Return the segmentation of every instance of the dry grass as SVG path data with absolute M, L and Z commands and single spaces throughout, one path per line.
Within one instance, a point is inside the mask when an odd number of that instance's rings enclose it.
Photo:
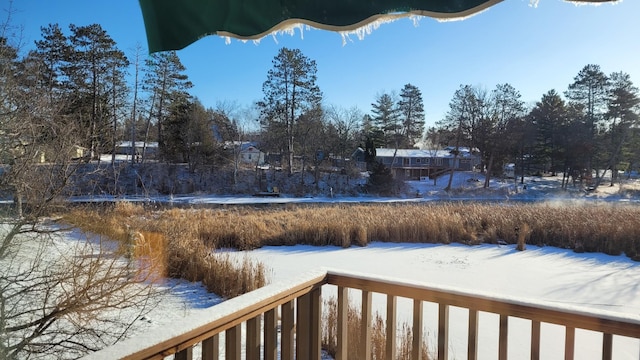
M 323 309 L 322 334 L 322 347 L 334 358 L 337 351 L 337 303 L 336 299 L 332 297 L 324 301 Z M 347 312 L 347 337 L 348 341 L 347 358 L 352 359 L 365 359 L 364 355 L 361 351 L 361 346 L 362 342 L 361 333 L 362 319 L 360 311 L 355 305 L 349 304 Z M 386 323 L 384 318 L 377 312 L 372 315 L 371 332 L 371 359 L 386 359 Z M 398 332 L 396 355 L 397 360 L 410 359 L 411 355 L 413 339 L 412 328 L 408 323 L 402 323 Z M 432 358 L 428 353 L 427 340 L 425 337 L 422 341 L 422 348 L 421 359 L 427 360 Z
M 119 201 L 113 208 L 105 210 L 74 210 L 65 216 L 66 221 L 86 231 L 106 236 L 119 242 L 121 253 L 139 262 L 155 264 L 152 268 L 157 276 L 166 276 L 202 282 L 209 291 L 224 297 L 230 298 L 264 286 L 267 281 L 267 270 L 263 264 L 254 262 L 247 258 L 238 263 L 227 254 L 215 252 L 209 244 L 203 240 L 201 234 L 208 224 L 200 224 L 194 221 L 198 219 L 197 213 L 191 214 L 177 210 L 155 213 L 148 212 L 140 205 Z
M 195 281 L 203 281 L 210 290 L 227 297 L 262 286 L 265 281 L 265 266 L 245 260 L 243 264 L 236 264 L 228 257 L 212 250 L 230 248 L 242 250 L 253 249 L 268 245 L 284 245 L 307 244 L 317 246 L 366 246 L 370 241 L 421 243 L 460 243 L 472 245 L 484 243 L 501 243 L 518 244 L 518 248 L 524 250 L 526 245 L 551 246 L 589 252 L 600 252 L 612 255 L 625 254 L 635 260 L 640 260 L 640 228 L 637 222 L 640 217 L 640 207 L 633 206 L 596 204 L 555 206 L 547 204 L 502 205 L 498 204 L 398 204 L 299 206 L 287 206 L 283 208 L 255 209 L 244 207 L 217 209 L 175 209 L 150 211 L 132 203 L 120 202 L 110 209 L 73 211 L 67 217 L 68 221 L 84 229 L 127 243 L 133 232 L 161 234 L 164 238 L 164 263 L 168 275 Z

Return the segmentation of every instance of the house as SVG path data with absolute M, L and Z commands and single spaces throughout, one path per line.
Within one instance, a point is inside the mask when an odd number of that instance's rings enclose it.
M 233 151 L 234 154 L 238 154 L 238 157 L 241 163 L 246 164 L 257 165 L 261 165 L 265 163 L 265 154 L 257 148 L 257 144 L 255 142 L 241 141 L 227 141 L 223 147 L 228 150 Z
M 144 148 L 146 158 L 155 158 L 158 153 L 158 142 L 147 142 L 139 141 L 134 142 L 132 146 L 132 141 L 121 141 L 116 144 L 116 154 L 127 155 L 131 155 L 132 151 L 137 156 L 141 156 Z
M 476 152 L 470 150 L 469 148 L 459 147 L 457 157 L 455 154 L 455 147 L 449 147 L 441 150 L 429 149 L 403 149 L 381 148 L 376 148 L 376 160 L 381 163 L 390 168 L 395 178 L 407 180 L 425 180 L 431 177 L 439 175 L 451 169 L 462 171 L 470 171 L 480 164 L 480 159 Z M 358 161 L 364 161 L 364 150 L 360 148 L 351 156 Z

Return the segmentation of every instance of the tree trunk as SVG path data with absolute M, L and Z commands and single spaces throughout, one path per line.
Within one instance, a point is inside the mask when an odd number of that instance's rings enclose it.
M 485 176 L 484 188 L 489 188 L 490 181 L 491 177 L 491 172 L 493 164 L 494 157 L 494 153 L 492 149 L 492 151 L 489 160 L 489 161 Z

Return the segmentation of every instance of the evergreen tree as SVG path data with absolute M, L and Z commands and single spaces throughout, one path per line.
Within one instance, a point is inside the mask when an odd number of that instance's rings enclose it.
M 71 33 L 69 37 L 70 49 L 64 70 L 64 74 L 68 80 L 71 91 L 72 115 L 82 126 L 85 131 L 85 145 L 90 151 L 91 157 L 95 157 L 105 149 L 111 150 L 114 140 L 111 134 L 112 122 L 115 116 L 113 102 L 110 107 L 109 101 L 113 99 L 113 92 L 115 88 L 120 87 L 125 83 L 124 76 L 129 63 L 123 52 L 118 49 L 115 42 L 100 25 L 77 26 L 72 24 L 70 27 Z
M 566 150 L 564 146 L 566 143 L 565 139 L 569 121 L 564 100 L 560 96 L 555 90 L 551 90 L 542 96 L 541 100 L 537 102 L 533 109 L 528 113 L 528 120 L 532 125 L 535 130 L 535 143 L 532 155 L 533 165 L 544 170 L 549 170 L 554 173 L 562 169 L 565 164 L 564 157 Z
M 297 129 L 300 116 L 314 108 L 319 108 L 322 97 L 322 93 L 316 83 L 317 79 L 317 69 L 315 61 L 308 58 L 298 49 L 281 48 L 273 60 L 273 68 L 268 72 L 267 79 L 263 84 L 264 99 L 258 103 L 261 113 L 261 122 L 265 130 L 270 133 L 273 143 L 269 144 L 272 149 L 283 149 L 288 159 L 288 173 L 292 175 L 292 168 L 295 149 L 295 134 L 301 130 Z
M 401 133 L 400 114 L 396 106 L 396 102 L 391 94 L 387 93 L 377 95 L 376 102 L 372 104 L 372 122 L 376 129 L 382 133 L 382 147 L 393 147 L 397 149 L 401 144 Z
M 599 65 L 589 64 L 584 67 L 574 78 L 574 82 L 570 85 L 564 95 L 582 112 L 582 116 L 587 132 L 585 150 L 588 156 L 586 167 L 590 172 L 594 166 L 593 162 L 597 152 L 597 145 L 598 123 L 603 120 L 603 115 L 606 110 L 606 106 L 608 91 L 608 78 L 601 70 Z
M 176 137 L 176 134 L 168 134 L 165 124 L 165 119 L 168 115 L 170 108 L 174 111 L 186 105 L 190 100 L 190 95 L 187 91 L 193 86 L 184 72 L 186 70 L 175 51 L 155 53 L 150 56 L 146 63 L 146 70 L 143 82 L 143 88 L 150 94 L 151 98 L 149 109 L 148 128 L 153 120 L 155 120 L 157 129 L 158 143 L 160 155 L 165 158 L 175 158 L 175 154 L 170 153 L 176 149 L 168 144 L 167 137 Z M 179 129 L 175 127 L 171 131 L 176 131 Z
M 421 92 L 416 86 L 406 83 L 400 93 L 400 99 L 397 104 L 400 115 L 402 127 L 401 132 L 402 138 L 400 147 L 405 148 L 412 148 L 417 142 L 421 141 L 424 133 L 425 118 L 423 101 Z

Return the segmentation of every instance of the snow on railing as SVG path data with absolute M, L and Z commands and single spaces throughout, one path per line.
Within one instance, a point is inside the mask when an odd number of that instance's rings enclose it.
M 337 286 L 338 303 L 337 324 L 337 360 L 346 359 L 349 340 L 347 336 L 347 313 L 350 289 L 360 290 L 362 295 L 360 315 L 369 325 L 360 329 L 360 353 L 371 359 L 371 298 L 373 293 L 386 295 L 386 358 L 396 359 L 397 298 L 413 299 L 412 358 L 417 360 L 422 352 L 423 304 L 429 303 L 437 305 L 437 359 L 447 359 L 450 344 L 449 337 L 450 330 L 449 310 L 453 307 L 467 310 L 467 359 L 477 359 L 479 333 L 489 330 L 479 324 L 481 312 L 499 315 L 497 359 L 507 359 L 509 337 L 509 319 L 524 319 L 530 322 L 530 359 L 539 359 L 541 350 L 541 324 L 556 324 L 565 328 L 564 351 L 565 359 L 574 359 L 576 328 L 600 333 L 602 338 L 601 359 L 613 359 L 613 336 L 622 336 L 640 340 L 640 317 L 557 304 L 503 297 L 487 293 L 470 293 L 456 288 L 436 287 L 398 279 L 329 270 L 321 270 L 301 275 L 289 281 L 267 286 L 193 314 L 172 327 L 153 330 L 92 354 L 86 359 L 160 359 L 175 353 L 175 359 L 191 359 L 193 346 L 200 345 L 202 359 L 217 359 L 221 352 L 218 335 L 224 333 L 224 359 L 241 359 L 243 351 L 245 359 L 320 359 L 321 348 L 321 287 L 328 284 Z

